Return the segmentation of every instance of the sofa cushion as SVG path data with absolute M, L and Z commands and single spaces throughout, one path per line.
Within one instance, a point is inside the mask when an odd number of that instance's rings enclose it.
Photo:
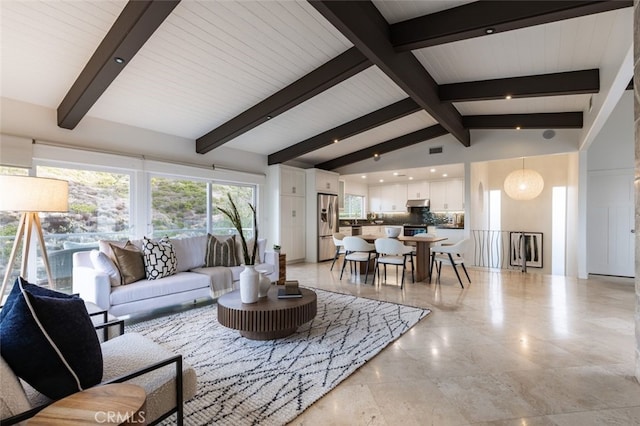
M 99 342 L 83 300 L 79 298 L 30 284 L 22 278 L 18 278 L 11 291 L 3 308 L 0 323 L 0 352 L 15 374 L 23 379 L 41 393 L 53 399 L 59 399 L 99 383 L 102 378 L 102 356 Z
M 111 259 L 104 253 L 95 249 L 90 252 L 90 257 L 93 267 L 100 272 L 107 274 L 109 278 L 111 286 L 116 286 L 121 285 L 122 279 L 119 271 L 117 267 Z
M 205 255 L 205 267 L 223 266 L 227 267 L 236 266 L 239 264 L 237 259 L 236 248 L 236 240 L 235 235 L 224 237 L 219 237 L 208 234 L 207 247 Z
M 256 254 L 255 265 L 259 264 L 265 261 L 265 256 L 266 244 L 267 240 L 259 238 L 258 241 L 258 246 Z M 237 255 L 240 263 L 244 263 L 244 253 L 243 255 L 241 240 L 237 237 Z M 253 246 L 255 241 L 253 237 L 247 240 L 247 248 L 250 257 L 253 250 Z
M 176 256 L 172 245 L 168 237 L 163 238 L 158 241 L 151 240 L 145 237 L 143 240 L 143 257 L 146 274 L 148 280 L 154 280 L 176 274 L 177 264 Z
M 188 272 L 181 272 L 176 274 L 153 281 L 143 280 L 124 286 L 113 287 L 110 296 L 110 305 L 117 305 L 136 301 L 188 291 L 209 286 L 209 281 L 207 277 L 199 274 Z
M 177 272 L 183 272 L 204 266 L 204 262 L 208 235 L 199 235 L 199 236 L 180 238 L 175 238 L 171 240 L 173 245 L 177 260 Z
M 2 391 L 0 394 L 0 419 L 4 419 L 11 416 L 24 412 L 31 408 L 24 390 L 19 380 L 4 359 L 0 357 L 0 388 Z
M 109 244 L 113 253 L 116 265 L 120 273 L 122 279 L 121 284 L 129 284 L 145 278 L 146 276 L 142 252 L 137 249 L 132 243 L 129 242 L 122 248 L 114 244 Z

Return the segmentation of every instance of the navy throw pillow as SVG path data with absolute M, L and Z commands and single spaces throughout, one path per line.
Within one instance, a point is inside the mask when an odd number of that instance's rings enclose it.
M 19 277 L 16 281 L 0 314 L 0 351 L 2 356 L 17 376 L 23 379 L 35 389 L 52 399 L 59 399 L 98 384 L 102 379 L 103 360 L 99 341 L 83 300 L 77 297 L 58 292 L 34 285 Z

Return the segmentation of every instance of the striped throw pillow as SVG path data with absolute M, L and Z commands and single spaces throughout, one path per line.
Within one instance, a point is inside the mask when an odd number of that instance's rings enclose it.
M 205 267 L 220 266 L 230 267 L 239 265 L 236 253 L 236 244 L 235 235 L 234 235 L 222 240 L 210 234 L 208 236 L 207 246 L 205 256 Z

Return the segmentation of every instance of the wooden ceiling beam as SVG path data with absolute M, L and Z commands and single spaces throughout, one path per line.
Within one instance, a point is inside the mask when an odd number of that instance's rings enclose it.
M 196 140 L 196 152 L 203 154 L 212 150 L 271 119 L 276 116 L 285 112 L 371 66 L 371 62 L 356 48 L 351 48 L 279 91 L 211 131 Z
M 464 128 L 460 114 L 450 103 L 442 103 L 438 96 L 438 87 L 435 81 L 411 52 L 396 52 L 389 39 L 389 26 L 387 22 L 374 5 L 369 1 L 343 1 L 309 0 L 311 5 L 317 10 L 346 37 L 374 64 L 379 68 L 440 124 L 465 146 L 470 146 L 470 137 L 468 129 Z
M 583 112 L 563 112 L 561 113 L 544 113 L 522 114 L 490 115 L 483 115 L 463 116 L 462 120 L 465 126 L 470 129 L 575 129 L 583 128 Z
M 421 110 L 420 106 L 410 98 L 405 99 L 358 118 L 312 137 L 304 141 L 295 144 L 268 156 L 268 165 L 283 163 L 308 153 L 332 144 L 335 140 L 339 141 L 403 117 L 410 114 Z
M 316 165 L 314 167 L 327 170 L 333 170 L 350 164 L 368 159 L 373 159 L 376 154 L 381 155 L 441 136 L 449 133 L 443 126 L 437 124 L 375 145 Z
M 121 13 L 69 90 L 57 109 L 57 116 L 58 126 L 67 129 L 74 129 L 80 121 L 138 51 L 170 14 L 181 0 L 175 0 L 155 1 L 151 0 L 131 0 L 126 4 Z
M 442 101 L 457 102 L 505 99 L 508 95 L 512 98 L 517 98 L 598 93 L 600 89 L 598 69 L 585 70 L 539 75 L 496 79 L 480 81 L 447 84 L 439 86 L 439 96 Z
M 408 51 L 512 30 L 624 8 L 633 6 L 633 0 L 605 1 L 541 1 L 537 0 L 507 1 L 490 1 L 478 1 L 453 8 L 396 23 L 390 26 L 390 39 L 396 51 Z

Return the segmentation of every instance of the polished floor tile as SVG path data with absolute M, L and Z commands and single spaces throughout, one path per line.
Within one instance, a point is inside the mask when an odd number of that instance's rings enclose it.
M 635 378 L 634 283 L 632 279 L 609 277 L 593 277 L 587 280 L 512 271 L 491 271 L 469 268 L 472 283 L 462 289 L 450 268 L 444 270 L 440 283 L 407 283 L 401 291 L 390 275 L 388 284 L 365 284 L 362 277 L 345 272 L 343 279 L 339 280 L 339 270 L 329 271 L 330 263 L 287 265 L 287 279 L 297 279 L 301 285 L 386 301 L 430 308 L 432 313 L 299 416 L 292 425 L 497 425 L 513 426 L 640 424 L 640 386 Z

